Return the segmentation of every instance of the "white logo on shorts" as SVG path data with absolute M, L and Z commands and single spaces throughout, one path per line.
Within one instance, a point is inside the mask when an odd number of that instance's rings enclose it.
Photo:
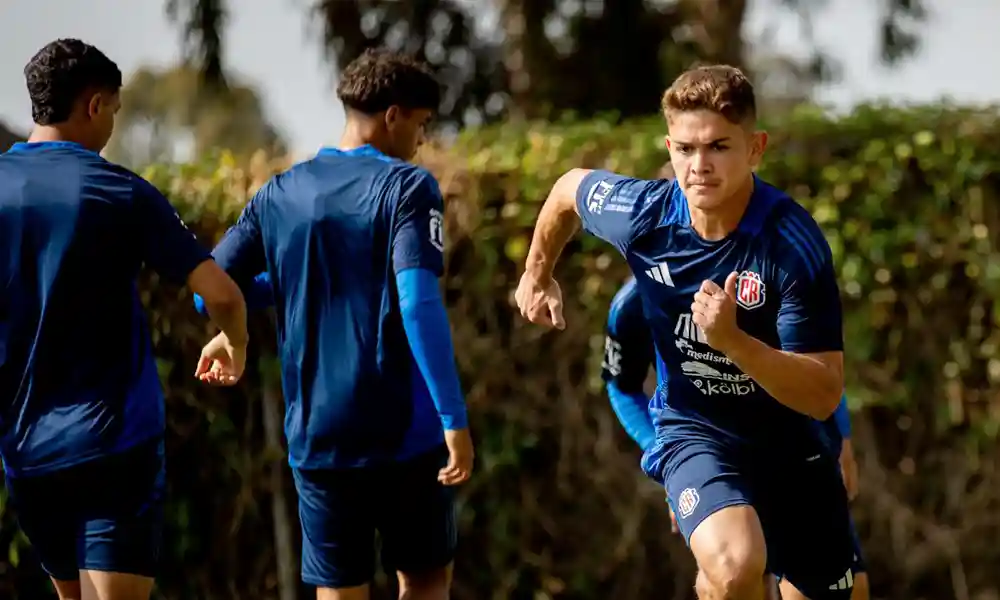
M 687 518 L 693 513 L 699 502 L 700 498 L 697 492 L 694 488 L 686 488 L 679 494 L 677 505 L 678 513 L 681 518 Z

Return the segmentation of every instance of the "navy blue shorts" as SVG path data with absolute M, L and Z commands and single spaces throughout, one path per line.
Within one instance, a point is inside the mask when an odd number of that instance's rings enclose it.
M 44 569 L 54 579 L 65 581 L 78 580 L 80 570 L 115 572 L 155 577 L 161 548 L 165 478 L 163 442 L 158 438 L 121 453 L 101 458 L 43 475 L 7 478 L 7 488 L 21 528 L 28 538 Z
M 811 600 L 845 600 L 850 598 L 854 575 L 860 571 L 860 550 L 850 514 L 848 499 L 837 461 L 826 454 L 795 460 L 788 457 L 760 458 L 753 459 L 728 447 L 702 439 L 660 443 L 644 457 L 643 463 L 648 475 L 664 483 L 679 529 L 687 541 L 700 523 L 713 513 L 730 506 L 749 505 L 755 509 L 762 525 L 768 551 L 768 571 L 778 577 L 786 579 Z
M 381 544 L 382 567 L 388 572 L 422 573 L 447 566 L 453 560 L 457 544 L 457 527 L 455 509 L 455 489 L 437 482 L 438 471 L 447 463 L 448 451 L 442 447 L 409 460 L 390 465 L 366 468 L 317 470 L 293 469 L 299 500 L 299 512 L 303 539 L 301 579 L 307 584 L 327 588 L 348 588 L 372 582 L 375 571 L 375 540 L 377 531 Z

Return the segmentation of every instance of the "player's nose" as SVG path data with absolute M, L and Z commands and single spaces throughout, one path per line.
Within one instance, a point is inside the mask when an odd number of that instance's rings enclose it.
M 711 163 L 707 156 L 702 152 L 697 152 L 692 158 L 690 164 L 692 173 L 699 174 L 704 174 L 712 171 Z

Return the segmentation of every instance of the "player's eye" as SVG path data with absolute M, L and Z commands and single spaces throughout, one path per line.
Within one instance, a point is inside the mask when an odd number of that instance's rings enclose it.
M 720 152 L 724 151 L 728 149 L 728 146 L 727 146 L 723 144 L 714 144 L 709 148 L 713 151 Z
M 682 154 L 690 154 L 693 150 L 694 149 L 690 146 L 686 146 L 682 145 L 677 147 L 678 151 Z

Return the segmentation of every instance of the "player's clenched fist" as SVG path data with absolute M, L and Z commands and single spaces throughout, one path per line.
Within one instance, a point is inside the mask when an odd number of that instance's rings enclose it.
M 736 316 L 736 282 L 738 274 L 732 271 L 727 278 L 723 289 L 710 280 L 705 280 L 696 294 L 691 307 L 693 320 L 701 329 L 704 333 L 708 344 L 717 350 L 724 352 L 728 342 L 739 332 Z
M 559 329 L 565 328 L 561 290 L 557 282 L 550 278 L 548 282 L 540 283 L 526 271 L 520 279 L 515 295 L 515 300 L 522 316 L 533 323 Z

